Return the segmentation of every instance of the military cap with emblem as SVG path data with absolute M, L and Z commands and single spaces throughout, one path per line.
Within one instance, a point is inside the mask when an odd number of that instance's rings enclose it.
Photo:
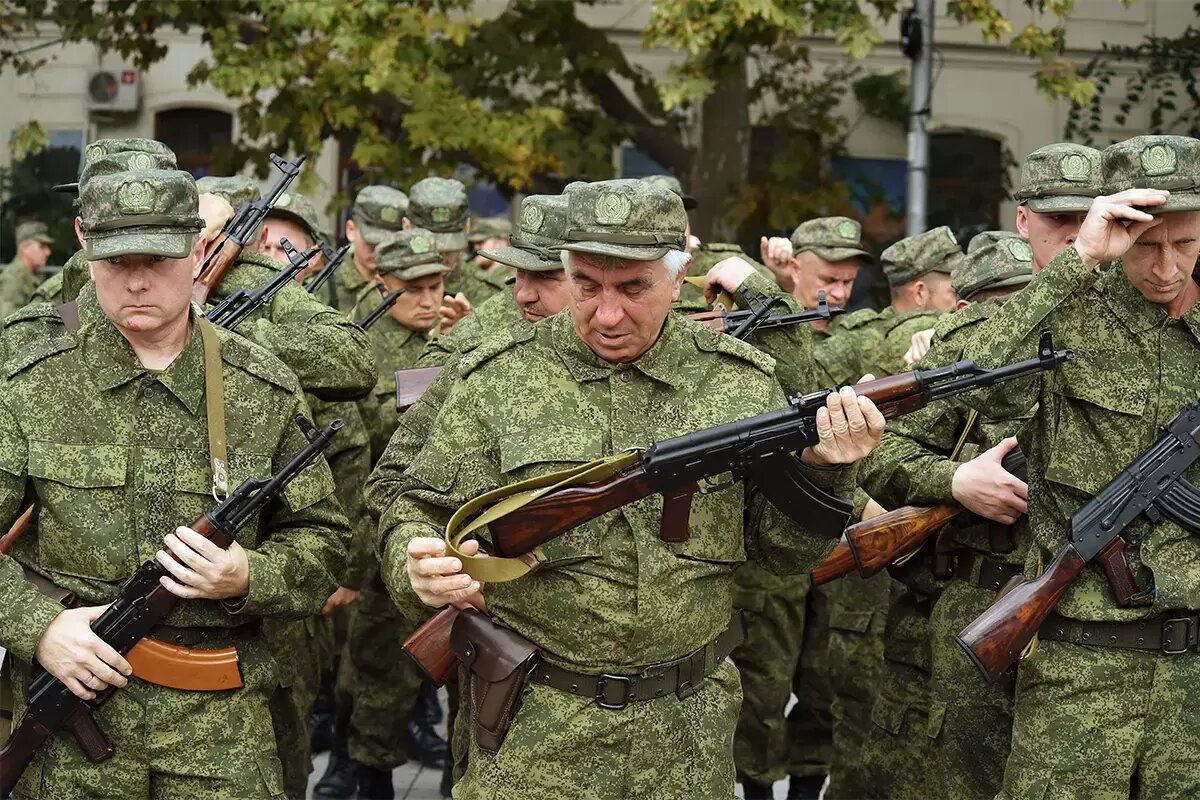
M 1020 187 L 1014 194 L 1014 199 L 1036 213 L 1073 212 L 1086 212 L 1090 207 L 1093 198 L 1102 193 L 1101 166 L 1101 151 L 1082 145 L 1064 142 L 1048 145 L 1031 152 L 1022 162 Z
M 1147 213 L 1156 214 L 1179 211 L 1200 211 L 1200 140 L 1191 137 L 1168 135 L 1149 135 L 1134 137 L 1106 148 L 1102 153 L 1103 190 L 1106 195 L 1132 188 L 1168 189 L 1170 196 L 1163 205 L 1146 208 Z
M 573 186 L 565 192 L 568 203 L 568 219 L 563 250 L 604 255 L 622 259 L 648 261 L 661 259 L 671 250 L 683 251 L 685 247 L 686 212 L 679 196 L 671 191 L 637 179 L 618 179 Z
M 321 229 L 318 213 L 315 206 L 311 200 L 302 194 L 291 192 L 284 192 L 278 197 L 276 204 L 268 211 L 267 220 L 273 217 L 291 220 L 307 231 L 315 242 L 325 242 L 329 239 Z
M 227 200 L 235 212 L 247 203 L 258 201 L 261 197 L 261 191 L 257 182 L 248 177 L 240 175 L 233 176 L 207 176 L 200 178 L 197 182 L 197 187 L 200 194 L 213 194 Z
M 532 195 L 524 198 L 521 208 L 519 229 L 511 238 L 508 247 L 481 250 L 483 256 L 504 265 L 524 270 L 548 272 L 564 268 L 558 249 L 562 247 L 567 226 L 567 198 L 561 195 Z
M 481 243 L 491 238 L 509 238 L 512 234 L 512 224 L 507 216 L 493 216 L 489 217 L 472 218 L 469 228 L 468 241 L 475 244 Z
M 403 221 L 409 210 L 409 198 L 401 191 L 390 186 L 375 185 L 364 187 L 356 196 L 352 210 L 352 218 L 357 228 L 367 243 L 375 247 L 389 234 L 403 229 Z
M 968 300 L 981 291 L 1024 285 L 1033 279 L 1033 252 L 1029 243 L 1018 234 L 1002 231 L 986 231 L 973 237 L 968 246 L 967 254 L 953 270 L 951 278 L 952 286 L 959 299 Z
M 164 170 L 172 171 L 176 169 L 176 159 L 172 153 L 150 152 L 135 150 L 120 150 L 99 155 L 85 165 L 80 175 L 79 185 L 82 185 L 97 176 L 131 171 Z
M 885 250 L 881 255 L 881 265 L 891 287 L 895 288 L 910 282 L 929 272 L 951 274 L 963 258 L 962 250 L 951 229 L 946 226 L 940 226 L 922 234 L 902 239 Z
M 54 241 L 48 232 L 48 228 L 45 223 L 38 221 L 27 221 L 17 225 L 15 231 L 15 240 L 18 245 L 27 241 L 34 240 L 48 245 L 52 245 Z
M 177 168 L 175 153 L 162 142 L 156 140 L 133 137 L 131 138 L 114 138 L 97 140 L 85 147 L 81 169 L 81 180 L 90 165 L 104 157 L 124 153 L 143 153 L 154 157 L 153 163 L 141 162 L 127 168 L 144 169 L 166 169 L 173 170 Z M 79 192 L 79 182 L 54 185 L 53 190 L 58 192 L 75 193 Z
M 791 239 L 794 254 L 810 250 L 824 260 L 834 262 L 855 258 L 873 261 L 873 256 L 863 248 L 861 241 L 861 224 L 852 219 L 838 216 L 813 219 L 802 223 L 792 232 Z
M 662 174 L 660 175 L 652 175 L 643 177 L 642 180 L 646 182 L 659 187 L 668 189 L 680 197 L 686 210 L 690 211 L 698 206 L 698 201 L 693 197 L 685 193 L 679 180 L 671 175 Z
M 392 274 L 403 280 L 409 280 L 450 271 L 442 264 L 431 232 L 419 227 L 387 234 L 381 242 L 375 246 L 377 261 L 377 271 L 381 274 Z
M 410 188 L 409 218 L 413 225 L 433 232 L 438 251 L 445 252 L 463 250 L 467 248 L 466 227 L 469 215 L 468 201 L 465 186 L 458 180 L 435 177 L 429 177 L 417 182 Z
M 188 172 L 165 170 L 142 170 L 98 175 L 84 182 L 80 191 L 80 211 L 85 257 L 93 261 L 131 254 L 155 255 L 182 259 L 191 252 L 197 234 L 204 224 L 198 213 L 198 193 L 195 180 Z

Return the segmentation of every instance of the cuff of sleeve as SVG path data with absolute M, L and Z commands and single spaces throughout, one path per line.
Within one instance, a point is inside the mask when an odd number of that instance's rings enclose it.
M 855 487 L 855 478 L 857 474 L 857 464 L 821 466 L 810 465 L 797 458 L 802 474 L 818 487 L 827 491 L 848 495 L 852 493 Z
M 33 663 L 39 641 L 51 622 L 64 610 L 63 606 L 31 588 L 27 601 L 21 609 L 22 631 L 14 640 L 4 642 L 6 649 L 19 659 L 27 663 Z
M 289 592 L 286 580 L 273 562 L 272 556 L 256 551 L 247 549 L 246 554 L 249 566 L 249 590 L 246 597 L 222 601 L 224 608 L 231 614 L 269 615 L 280 611 Z
M 424 605 L 413 589 L 407 571 L 407 546 L 411 539 L 423 536 L 437 537 L 441 534 L 430 526 L 410 525 L 398 528 L 386 541 L 380 566 L 380 574 L 396 606 L 402 609 L 422 608 Z
M 952 486 L 953 476 L 960 464 L 949 459 L 940 459 L 927 467 L 922 476 L 920 494 L 925 497 L 948 499 L 952 497 Z
M 790 311 L 796 311 L 800 310 L 800 304 L 794 300 L 791 295 L 783 291 L 775 281 L 767 276 L 755 270 L 744 280 L 739 288 L 756 298 L 778 296 L 786 300 Z

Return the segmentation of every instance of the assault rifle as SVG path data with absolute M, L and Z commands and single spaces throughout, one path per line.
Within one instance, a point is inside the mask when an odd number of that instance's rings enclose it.
M 270 303 L 273 297 L 289 283 L 294 281 L 295 276 L 306 268 L 310 262 L 321 249 L 315 246 L 300 254 L 285 237 L 280 243 L 289 260 L 289 265 L 260 286 L 252 290 L 240 289 L 226 297 L 222 302 L 205 314 L 205 319 L 227 330 L 233 330 L 251 314 Z
M 956 503 L 944 503 L 929 507 L 904 506 L 856 524 L 847 529 L 833 551 L 814 568 L 811 574 L 814 585 L 820 585 L 842 577 L 856 570 L 864 577 L 869 577 L 899 560 L 915 552 L 950 522 L 966 511 Z M 1003 457 L 1002 464 L 1005 470 L 1023 480 L 1027 480 L 1027 468 L 1023 452 L 1017 447 Z
M 687 541 L 691 499 L 700 489 L 715 489 L 712 479 L 729 472 L 734 480 L 750 480 L 776 508 L 807 528 L 831 537 L 844 531 L 853 504 L 820 490 L 802 474 L 793 455 L 818 441 L 815 417 L 833 388 L 791 398 L 789 407 L 656 443 L 646 450 L 637 463 L 610 479 L 577 487 L 558 488 L 517 510 L 488 522 L 492 554 L 518 558 L 591 519 L 657 493 L 664 497 L 659 539 L 674 543 Z M 930 370 L 915 370 L 853 386 L 857 395 L 871 398 L 887 419 L 917 410 L 929 402 L 1051 370 L 1075 357 L 1071 350 L 1055 350 L 1048 332 L 1043 332 L 1038 357 L 992 369 L 983 368 L 968 359 Z M 442 611 L 410 637 L 404 648 L 432 678 L 448 660 L 443 650 L 456 609 Z
M 404 289 L 397 289 L 384 295 L 382 302 L 361 321 L 358 324 L 361 329 L 365 331 L 370 329 L 397 301 L 404 292 Z M 381 286 L 380 292 L 383 294 L 383 290 Z
M 94 763 L 104 761 L 115 753 L 92 717 L 92 707 L 108 698 L 110 692 L 91 702 L 82 700 L 51 674 L 39 668 L 28 686 L 28 706 L 23 720 L 0 751 L 0 797 L 8 797 L 39 747 L 55 732 L 65 727 L 74 734 L 88 759 Z M 318 430 L 307 419 L 298 416 L 296 420 L 309 442 L 295 457 L 276 474 L 266 479 L 249 479 L 190 527 L 221 548 L 228 548 L 239 528 L 283 492 L 286 487 L 325 450 L 343 423 L 336 420 Z M 169 615 L 180 599 L 160 584 L 160 577 L 170 574 L 155 559 L 142 564 L 124 585 L 118 598 L 91 625 L 92 630 L 119 653 L 126 654 Z
M 712 310 L 688 315 L 690 319 L 738 339 L 746 339 L 755 331 L 830 320 L 833 316 L 845 313 L 844 308 L 828 306 L 824 290 L 818 293 L 818 304 L 816 309 L 794 313 L 772 314 L 774 307 L 783 303 L 783 298 L 771 297 L 760 301 L 751 299 L 743 295 L 743 301 L 748 309 L 739 311 Z
M 258 200 L 244 204 L 225 225 L 214 248 L 209 252 L 202 265 L 200 273 L 193 287 L 192 298 L 202 306 L 207 303 L 209 296 L 240 255 L 278 200 L 296 178 L 305 160 L 303 155 L 290 162 L 273 152 L 270 157 L 273 164 L 283 173 L 267 193 Z
M 333 274 L 345 258 L 350 249 L 351 245 L 347 243 L 335 251 L 323 244 L 319 246 L 325 257 L 326 263 L 321 269 L 304 284 L 304 288 L 311 294 L 315 294 L 321 287 Z
M 1195 534 L 1200 532 L 1200 490 L 1182 479 L 1183 473 L 1200 459 L 1200 402 L 1187 405 L 1167 427 L 1165 433 L 1071 516 L 1068 522 L 1068 540 L 1041 576 L 1017 583 L 955 638 L 984 676 L 992 681 L 999 680 L 1024 651 L 1067 588 L 1088 564 L 1097 562 L 1104 568 L 1116 605 L 1123 608 L 1151 605 L 1151 593 L 1139 590 L 1126 559 L 1125 529 L 1141 516 L 1154 525 L 1166 518 Z

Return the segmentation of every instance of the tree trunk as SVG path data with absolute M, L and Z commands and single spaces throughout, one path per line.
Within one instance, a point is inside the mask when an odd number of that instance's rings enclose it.
M 698 145 L 695 149 L 690 179 L 690 192 L 698 200 L 698 207 L 690 214 L 694 233 L 703 241 L 735 241 L 736 231 L 724 220 L 727 198 L 746 181 L 748 173 L 750 129 L 746 60 L 740 57 L 737 64 L 728 70 L 713 93 L 702 103 Z

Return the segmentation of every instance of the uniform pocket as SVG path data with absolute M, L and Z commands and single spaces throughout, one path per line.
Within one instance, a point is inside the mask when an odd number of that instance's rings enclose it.
M 860 611 L 843 608 L 835 604 L 831 604 L 829 612 L 829 628 L 834 629 L 859 633 L 867 633 L 874 613 L 874 611 Z
M 282 798 L 286 796 L 284 786 L 282 764 L 281 760 L 274 755 L 265 754 L 257 757 L 257 766 L 268 796 L 272 798 Z
M 903 728 L 908 705 L 904 703 L 897 702 L 885 697 L 880 697 L 873 705 L 871 713 L 871 721 L 877 727 L 893 735 L 899 735 Z

